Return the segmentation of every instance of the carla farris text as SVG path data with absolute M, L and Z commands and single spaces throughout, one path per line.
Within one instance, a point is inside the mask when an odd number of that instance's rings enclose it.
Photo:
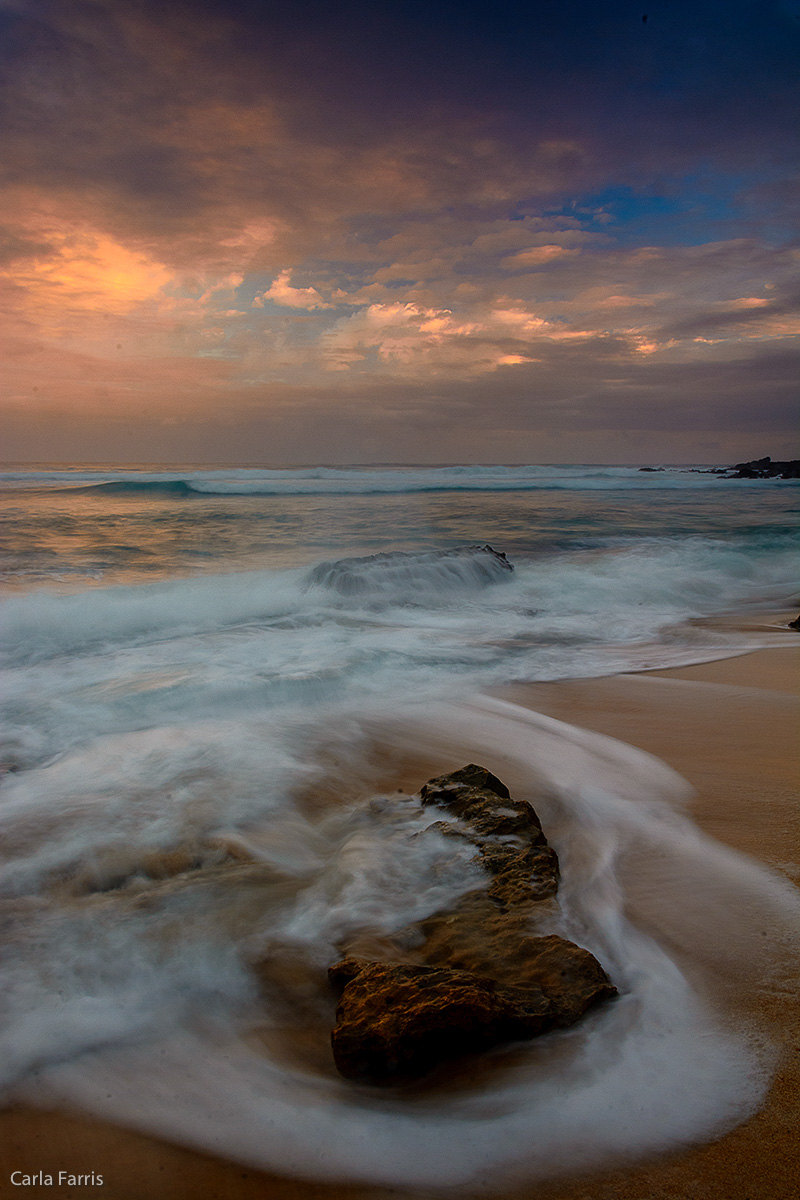
M 34 1174 L 27 1174 L 21 1171 L 14 1171 L 10 1177 L 11 1184 L 18 1187 L 39 1186 L 51 1187 L 56 1185 L 76 1187 L 85 1186 L 103 1186 L 104 1180 L 102 1175 L 92 1172 L 85 1174 L 74 1174 L 60 1169 L 55 1176 L 41 1171 Z

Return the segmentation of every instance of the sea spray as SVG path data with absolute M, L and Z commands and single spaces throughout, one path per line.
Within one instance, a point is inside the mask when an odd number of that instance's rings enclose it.
M 266 1169 L 313 1178 L 428 1187 L 479 1186 L 482 1178 L 542 1177 L 713 1136 L 750 1114 L 764 1095 L 768 1063 L 743 1034 L 718 1023 L 688 976 L 721 969 L 715 944 L 730 943 L 728 970 L 758 962 L 758 979 L 797 960 L 791 934 L 800 913 L 793 890 L 772 873 L 701 835 L 681 811 L 688 788 L 673 771 L 644 753 L 495 699 L 475 698 L 471 703 L 332 714 L 317 731 L 317 765 L 276 791 L 261 815 L 251 803 L 238 817 L 220 808 L 207 836 L 238 832 L 267 861 L 273 822 L 290 819 L 294 838 L 310 847 L 295 860 L 273 860 L 274 880 L 261 873 L 256 890 L 247 883 L 247 866 L 234 867 L 226 893 L 223 874 L 154 884 L 140 877 L 101 902 L 114 908 L 115 951 L 136 965 L 127 977 L 134 999 L 160 981 L 145 1021 L 137 1010 L 126 1031 L 97 1022 L 101 1035 L 74 1058 L 39 1046 L 36 1077 L 19 1079 L 10 1095 L 28 1102 L 89 1109 L 124 1124 Z M 364 924 L 385 932 L 443 903 L 449 870 L 456 888 L 473 886 L 445 837 L 436 849 L 439 865 L 415 857 L 409 795 L 379 791 L 390 775 L 447 768 L 475 755 L 509 782 L 515 795 L 532 797 L 563 865 L 558 929 L 603 959 L 622 995 L 582 1025 L 495 1058 L 472 1089 L 438 1087 L 380 1097 L 341 1082 L 313 1057 L 255 1047 L 251 1031 L 286 1019 L 245 982 L 247 954 L 269 945 L 309 957 L 322 971 L 344 933 Z M 66 980 L 82 979 L 97 997 L 96 967 L 75 971 L 87 949 L 60 934 L 43 944 L 50 981 L 58 974 L 59 952 L 71 960 Z M 437 873 L 445 890 L 425 897 L 422 879 Z M 321 991 L 316 1002 L 320 1020 L 333 1004 Z M 302 736 L 306 766 L 314 743 L 306 726 Z M 124 989 L 125 972 L 107 969 L 107 976 Z M 702 883 L 688 887 L 702 857 Z M 679 941 L 681 962 L 663 947 Z M 160 950 L 146 966 L 148 940 Z M 33 1021 L 30 993 L 23 1020 Z M 76 998 L 65 995 L 67 1019 Z M 78 1029 L 68 1047 L 80 1049 Z

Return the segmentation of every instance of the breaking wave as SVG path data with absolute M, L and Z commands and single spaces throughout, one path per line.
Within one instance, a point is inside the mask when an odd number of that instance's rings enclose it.
M 105 493 L 113 495 L 148 495 L 161 495 L 173 497 L 192 497 L 198 495 L 198 489 L 187 480 L 166 478 L 145 480 L 131 479 L 122 479 L 101 483 L 89 484 L 69 489 L 76 492 Z

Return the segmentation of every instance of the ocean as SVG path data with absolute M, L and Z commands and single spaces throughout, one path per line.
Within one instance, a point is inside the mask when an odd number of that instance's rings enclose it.
M 758 960 L 766 972 L 785 959 L 798 901 L 780 877 L 703 836 L 686 816 L 687 784 L 647 753 L 544 717 L 503 698 L 503 684 L 576 678 L 704 661 L 792 640 L 794 634 L 739 617 L 798 601 L 798 481 L 728 480 L 701 469 L 576 466 L 218 468 L 129 466 L 25 466 L 0 472 L 4 508 L 2 586 L 3 717 L 0 910 L 4 931 L 0 1081 L 8 1100 L 85 1112 L 253 1166 L 306 1178 L 445 1189 L 541 1177 L 710 1137 L 754 1112 L 769 1082 L 770 1050 L 753 1032 L 717 1017 L 691 967 L 726 955 L 729 969 Z M 429 776 L 476 760 L 536 805 L 564 876 L 553 930 L 593 950 L 621 995 L 576 1027 L 491 1056 L 488 1067 L 427 1087 L 376 1092 L 339 1079 L 326 1052 L 333 1004 L 324 970 L 363 937 L 386 938 L 476 887 L 476 867 L 451 838 L 418 840 L 427 822 L 410 797 Z

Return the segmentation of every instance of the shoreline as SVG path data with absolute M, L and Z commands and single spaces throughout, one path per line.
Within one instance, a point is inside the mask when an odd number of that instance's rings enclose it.
M 763 649 L 702 664 L 593 679 L 525 685 L 505 693 L 509 699 L 549 715 L 632 744 L 669 763 L 694 787 L 687 812 L 702 830 L 719 841 L 760 861 L 796 885 L 800 882 L 800 807 L 797 802 L 800 748 L 800 647 L 793 640 L 783 648 Z M 765 988 L 746 1012 L 750 1022 L 777 1047 L 777 1067 L 764 1105 L 752 1118 L 714 1140 L 620 1168 L 536 1186 L 536 1200 L 695 1200 L 788 1200 L 795 1196 L 800 1168 L 800 1022 L 795 993 Z
M 786 645 L 701 664 L 590 679 L 514 685 L 502 689 L 502 697 L 544 714 L 627 742 L 660 757 L 687 779 L 696 791 L 688 812 L 701 829 L 722 842 L 752 856 L 797 883 L 800 873 L 800 829 L 796 795 L 799 731 L 800 646 L 790 633 Z M 796 1132 L 800 1119 L 800 1030 L 795 997 L 763 991 L 750 1017 L 785 1049 L 765 1105 L 754 1117 L 715 1141 L 598 1173 L 528 1185 L 503 1193 L 518 1200 L 535 1195 L 538 1200 L 706 1200 L 787 1200 L 795 1194 L 798 1157 Z M 140 1200 L 145 1195 L 171 1200 L 205 1196 L 219 1200 L 353 1200 L 357 1197 L 411 1196 L 405 1189 L 316 1183 L 275 1177 L 103 1123 L 103 1119 L 17 1109 L 0 1112 L 2 1194 L 11 1194 L 11 1171 L 104 1175 L 103 1189 L 87 1189 L 115 1200 Z M 51 1196 L 78 1196 L 88 1190 L 55 1185 L 47 1190 Z

